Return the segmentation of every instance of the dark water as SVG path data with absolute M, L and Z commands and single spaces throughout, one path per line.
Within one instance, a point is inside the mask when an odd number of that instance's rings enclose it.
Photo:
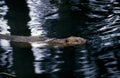
M 11 42 L 7 40 L 0 40 L 0 72 L 5 72 L 11 74 L 16 75 L 17 78 L 119 78 L 120 76 L 120 48 L 119 50 L 120 44 L 120 22 L 119 9 L 114 8 L 120 6 L 114 5 L 118 3 L 113 4 L 114 0 L 102 0 L 101 2 L 96 0 L 89 0 L 90 5 L 87 7 L 84 1 L 82 6 L 78 3 L 82 3 L 78 0 L 70 0 L 70 5 L 68 0 L 52 0 L 54 1 L 46 0 L 21 0 L 16 2 L 16 0 L 1 0 L 0 3 L 0 33 L 3 34 L 19 35 L 28 36 L 43 36 L 55 38 L 62 38 L 72 36 L 79 36 L 87 39 L 88 40 L 87 44 L 80 46 L 76 46 L 61 48 L 54 48 L 56 47 L 48 48 L 41 48 L 40 46 L 44 45 L 44 43 L 38 43 L 40 42 L 33 43 L 29 43 L 30 47 L 26 48 L 18 45 L 17 43 Z M 0 75 L 0 77 L 6 78 L 10 78 L 9 77 L 4 75 Z M 81 8 L 83 8 L 83 11 L 81 11 Z M 105 3 L 100 3 L 103 2 Z M 55 4 L 58 3 L 60 4 Z M 92 8 L 87 8 L 90 7 Z

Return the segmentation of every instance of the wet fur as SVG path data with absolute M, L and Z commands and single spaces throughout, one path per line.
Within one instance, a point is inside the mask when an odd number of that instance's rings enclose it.
M 42 37 L 34 36 L 20 36 L 10 35 L 6 35 L 0 34 L 0 39 L 4 39 L 9 40 L 15 42 L 20 42 L 24 43 L 28 42 L 26 43 L 31 42 L 45 42 L 49 45 L 46 46 L 56 46 L 63 47 L 68 46 L 81 45 L 86 43 L 86 40 L 80 37 L 71 36 L 71 37 L 61 39 L 51 38 Z

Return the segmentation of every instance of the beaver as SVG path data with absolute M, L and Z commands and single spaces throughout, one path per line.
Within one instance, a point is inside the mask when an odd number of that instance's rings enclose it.
M 19 42 L 19 44 L 22 43 L 22 44 L 29 43 L 39 42 L 43 42 L 47 43 L 47 46 L 51 47 L 49 46 L 53 46 L 63 47 L 70 46 L 81 45 L 86 43 L 86 39 L 79 37 L 72 36 L 65 38 L 60 39 L 54 38 L 41 37 L 37 36 L 22 36 L 10 35 L 6 35 L 0 34 L 0 39 L 4 39 L 9 40 L 13 42 Z

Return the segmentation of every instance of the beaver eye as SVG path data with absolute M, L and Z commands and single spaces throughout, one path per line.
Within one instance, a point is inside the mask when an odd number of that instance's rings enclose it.
M 75 40 L 75 42 L 80 42 L 77 40 Z
M 66 43 L 70 41 L 66 40 L 65 40 Z

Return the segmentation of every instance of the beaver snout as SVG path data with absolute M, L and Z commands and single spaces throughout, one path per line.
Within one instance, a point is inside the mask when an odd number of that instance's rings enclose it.
M 83 44 L 87 41 L 85 39 L 78 37 L 70 36 L 72 37 L 70 37 L 66 39 L 65 38 L 65 42 L 64 40 L 65 44 L 70 45 L 74 45 Z

